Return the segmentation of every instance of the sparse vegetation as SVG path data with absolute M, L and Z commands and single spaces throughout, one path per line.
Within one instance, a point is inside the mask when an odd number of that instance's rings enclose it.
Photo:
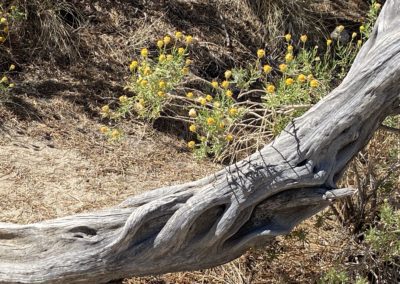
M 24 14 L 21 12 L 17 6 L 3 7 L 3 4 L 0 4 L 0 58 L 7 58 L 6 54 L 8 50 L 7 44 L 9 44 L 9 36 L 10 34 L 18 23 L 20 21 L 24 18 Z M 14 71 L 16 67 L 12 64 L 6 62 L 2 64 L 6 66 L 9 69 L 3 70 L 0 69 L 0 103 L 3 102 L 8 101 L 11 93 L 11 89 L 15 88 L 15 83 L 12 81 L 10 76 Z

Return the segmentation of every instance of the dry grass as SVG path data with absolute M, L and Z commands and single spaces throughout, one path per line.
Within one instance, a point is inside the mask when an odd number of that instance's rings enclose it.
M 72 103 L 67 103 L 57 97 L 36 106 L 41 109 L 42 119 L 22 123 L 13 113 L 8 113 L 6 122 L 3 127 L 0 143 L 0 196 L 2 201 L 0 205 L 0 222 L 29 223 L 116 205 L 131 195 L 155 188 L 197 179 L 218 169 L 218 166 L 205 161 L 196 163 L 186 148 L 185 143 L 171 136 L 157 132 L 147 125 L 131 124 L 124 129 L 129 134 L 125 140 L 117 144 L 109 144 L 98 132 L 100 125 L 89 118 Z M 8 110 L 0 109 L 3 114 Z

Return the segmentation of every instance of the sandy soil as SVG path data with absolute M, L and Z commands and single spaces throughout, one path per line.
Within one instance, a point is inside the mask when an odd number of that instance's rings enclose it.
M 28 223 L 116 205 L 129 196 L 151 189 L 197 179 L 221 167 L 206 161 L 196 161 L 186 149 L 186 143 L 169 135 L 155 130 L 147 125 L 127 124 L 125 137 L 121 142 L 110 143 L 100 135 L 98 129 L 101 125 L 87 119 L 83 113 L 75 119 L 67 119 L 59 124 L 51 120 L 33 121 L 12 125 L 12 119 L 4 126 L 0 136 L 0 222 Z M 68 104 L 58 101 L 60 107 L 67 108 Z

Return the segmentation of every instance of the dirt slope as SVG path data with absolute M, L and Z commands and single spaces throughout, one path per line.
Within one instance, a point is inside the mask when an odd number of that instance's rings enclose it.
M 116 205 L 127 197 L 151 189 L 199 178 L 221 167 L 206 161 L 197 162 L 187 150 L 185 142 L 172 136 L 155 131 L 149 125 L 132 123 L 124 129 L 128 134 L 124 140 L 119 143 L 109 144 L 98 132 L 99 124 L 89 120 L 84 114 L 79 114 L 75 119 L 65 118 L 61 121 L 42 120 L 29 122 L 10 121 L 4 124 L 0 142 L 0 222 L 28 223 Z M 63 109 L 66 113 L 68 104 L 63 103 Z

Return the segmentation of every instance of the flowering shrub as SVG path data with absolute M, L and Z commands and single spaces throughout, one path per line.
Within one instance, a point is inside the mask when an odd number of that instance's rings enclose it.
M 232 97 L 232 92 L 229 88 L 229 84 L 227 80 L 224 80 L 220 85 L 215 81 L 213 85 L 214 91 L 214 96 L 209 94 L 204 96 L 198 96 L 197 101 L 200 105 L 199 107 L 190 109 L 188 113 L 191 121 L 189 128 L 191 132 L 196 133 L 198 144 L 193 140 L 188 142 L 188 147 L 195 150 L 196 157 L 204 157 L 210 154 L 217 156 L 221 154 L 223 150 L 234 138 L 233 134 L 230 132 L 231 128 L 244 114 L 244 109 L 237 107 L 236 103 Z M 186 96 L 193 97 L 193 93 L 189 92 Z M 228 78 L 230 73 L 226 72 Z
M 11 82 L 8 76 L 8 73 L 12 72 L 15 68 L 15 65 L 10 65 L 9 69 L 7 72 L 3 72 L 0 78 L 0 102 L 3 102 L 7 100 L 10 94 L 11 89 L 16 86 L 15 85 L 15 84 Z
M 9 8 L 5 8 L 1 3 L 0 6 L 0 45 L 4 44 L 7 40 L 12 29 L 16 24 L 17 22 L 22 20 L 24 18 L 25 14 L 18 9 L 18 7 L 14 6 L 10 6 Z
M 369 11 L 366 18 L 366 22 L 361 26 L 360 27 L 360 32 L 363 38 L 366 39 L 368 38 L 372 30 L 374 24 L 379 14 L 379 12 L 381 8 L 381 4 L 379 4 L 376 0 L 372 0 L 371 3 Z
M 6 53 L 5 50 L 6 49 L 5 44 L 7 41 L 10 33 L 15 24 L 23 18 L 24 14 L 18 10 L 17 6 L 11 6 L 6 9 L 0 4 L 0 53 Z M 12 64 L 8 66 L 8 70 L 4 71 L 0 71 L 0 102 L 3 102 L 7 100 L 10 94 L 11 89 L 16 85 L 12 81 L 11 83 L 10 75 L 15 69 L 15 65 Z
M 157 52 L 150 52 L 148 48 L 143 48 L 138 58 L 130 62 L 131 77 L 126 87 L 132 95 L 119 97 L 118 106 L 113 109 L 108 105 L 102 106 L 101 113 L 103 117 L 117 121 L 129 114 L 135 113 L 138 117 L 151 121 L 160 117 L 167 117 L 187 123 L 190 140 L 187 145 L 199 157 L 213 156 L 218 159 L 222 159 L 243 148 L 257 147 L 261 136 L 263 141 L 276 135 L 295 117 L 299 116 L 331 90 L 344 77 L 361 45 L 367 37 L 378 14 L 379 4 L 373 2 L 368 18 L 368 22 L 360 27 L 360 33 L 353 33 L 350 40 L 345 44 L 339 40 L 327 39 L 324 49 L 317 46 L 310 47 L 307 34 L 299 35 L 298 40 L 290 34 L 283 35 L 285 50 L 278 59 L 272 60 L 265 49 L 259 49 L 255 55 L 255 61 L 244 67 L 240 67 L 225 71 L 223 78 L 208 81 L 191 74 L 189 69 L 192 62 L 189 57 L 193 37 L 179 32 L 164 37 L 156 42 Z M 112 139 L 119 139 L 123 135 L 118 131 L 103 126 L 101 131 Z M 198 81 L 202 83 L 194 88 L 187 88 L 187 81 Z M 335 28 L 339 35 L 345 31 L 345 26 Z M 255 94 L 257 99 L 252 99 L 249 94 Z
M 189 71 L 190 60 L 187 59 L 188 47 L 192 40 L 192 36 L 187 36 L 183 39 L 183 33 L 177 32 L 174 39 L 170 36 L 166 36 L 161 40 L 157 41 L 158 53 L 156 59 L 151 59 L 148 48 L 143 48 L 140 53 L 140 58 L 131 62 L 129 66 L 131 73 L 131 78 L 125 88 L 135 94 L 132 97 L 124 96 L 119 97 L 119 107 L 113 112 L 108 105 L 103 106 L 101 112 L 103 117 L 107 117 L 113 119 L 119 119 L 134 111 L 142 118 L 152 120 L 160 116 L 160 113 L 169 100 L 176 87 L 180 85 Z M 185 41 L 185 45 L 181 46 L 181 41 Z M 172 45 L 171 41 L 174 41 Z

